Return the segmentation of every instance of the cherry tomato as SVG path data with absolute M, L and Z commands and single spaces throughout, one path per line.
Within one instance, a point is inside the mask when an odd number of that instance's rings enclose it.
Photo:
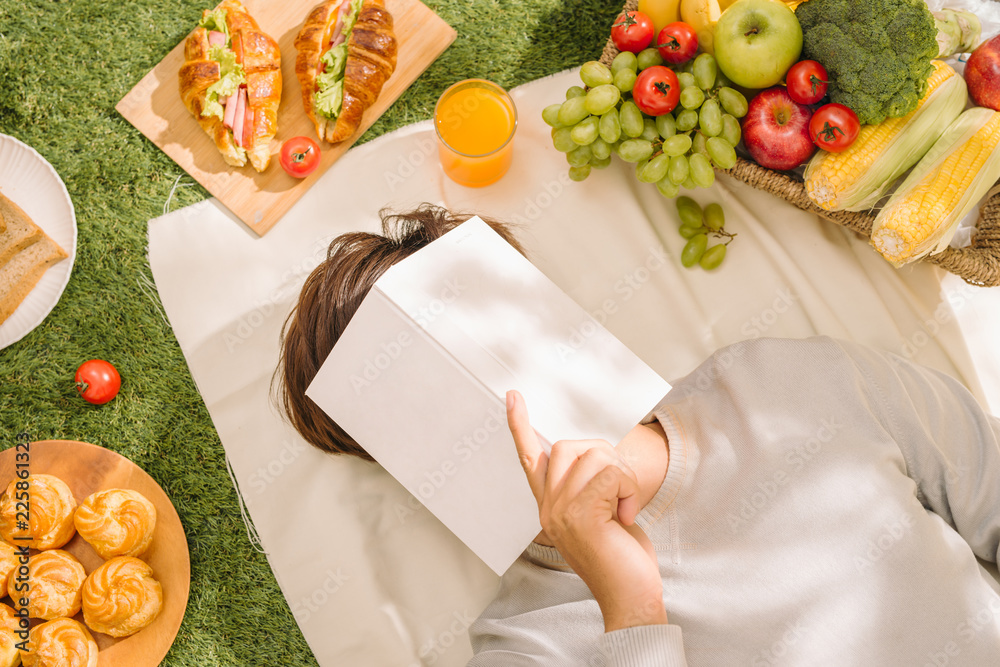
M 280 157 L 281 166 L 290 175 L 297 178 L 304 178 L 314 171 L 319 166 L 320 158 L 320 149 L 316 142 L 307 137 L 298 136 L 285 141 L 281 148 Z
M 652 41 L 654 36 L 653 22 L 649 16 L 641 12 L 635 11 L 629 11 L 618 16 L 611 30 L 611 37 L 619 51 L 629 51 L 636 54 L 648 47 Z
M 814 112 L 809 124 L 809 133 L 814 143 L 820 148 L 829 152 L 842 152 L 852 145 L 857 137 L 860 130 L 860 124 L 857 115 L 849 108 L 839 103 L 830 103 L 821 107 Z
M 687 23 L 679 21 L 667 25 L 662 29 L 657 37 L 656 46 L 664 61 L 673 64 L 681 64 L 691 59 L 696 54 L 698 47 L 698 40 L 694 29 Z
M 78 368 L 75 375 L 76 389 L 85 400 L 93 404 L 100 405 L 109 402 L 118 394 L 121 383 L 120 375 L 114 366 L 105 360 L 94 359 L 85 362 Z
M 818 103 L 826 94 L 829 81 L 828 73 L 819 62 L 812 60 L 802 60 L 793 65 L 786 74 L 786 85 L 789 96 L 797 103 L 806 105 Z
M 633 100 L 642 112 L 650 116 L 660 116 L 673 110 L 678 104 L 680 93 L 680 86 L 676 74 L 670 69 L 664 66 L 652 66 L 642 71 L 637 78 L 632 90 Z

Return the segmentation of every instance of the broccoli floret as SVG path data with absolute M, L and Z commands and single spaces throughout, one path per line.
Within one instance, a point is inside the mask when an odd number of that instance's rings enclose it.
M 926 90 L 928 77 L 934 71 L 930 60 L 938 55 L 937 27 L 931 14 L 923 0 L 808 0 L 795 10 L 803 32 L 803 58 L 817 60 L 827 69 L 831 79 L 829 90 L 830 98 L 853 109 L 862 124 L 876 124 L 888 117 L 902 116 L 914 109 Z
M 866 32 L 858 27 L 858 24 L 851 24 L 848 35 L 851 39 L 851 43 L 862 43 L 868 46 L 867 53 L 874 54 L 885 51 L 893 52 L 893 58 L 896 58 L 893 40 L 885 30 L 874 30 L 870 32 Z
M 897 93 L 885 103 L 886 113 L 887 117 L 897 117 L 905 115 L 916 107 L 922 95 L 918 95 L 916 91 L 908 88 L 904 90 L 897 91 Z

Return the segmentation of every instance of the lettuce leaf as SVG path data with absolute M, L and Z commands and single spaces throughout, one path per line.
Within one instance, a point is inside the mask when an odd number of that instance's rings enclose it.
M 349 36 L 357 20 L 363 0 L 351 0 L 351 8 L 344 20 L 342 32 L 345 37 Z
M 325 90 L 315 93 L 314 107 L 317 112 L 328 118 L 335 119 L 340 113 L 343 100 L 343 80 L 342 78 Z
M 340 109 L 344 102 L 344 72 L 347 68 L 347 42 L 350 38 L 354 25 L 358 20 L 358 15 L 361 11 L 361 3 L 365 0 L 351 0 L 351 8 L 345 17 L 342 32 L 345 38 L 343 42 L 333 48 L 326 51 L 320 59 L 320 63 L 324 64 L 323 73 L 316 76 L 316 85 L 318 89 L 313 99 L 313 110 L 320 115 L 333 119 L 340 115 Z
M 343 81 L 346 65 L 349 37 L 356 23 L 363 0 L 351 0 L 351 7 L 344 19 L 342 30 L 345 40 L 336 47 L 327 50 L 320 59 L 321 63 L 326 65 L 322 74 L 317 75 L 317 82 L 318 90 L 314 97 L 314 111 L 328 118 L 333 119 L 337 118 L 341 111 L 343 95 Z
M 314 97 L 314 108 L 315 112 L 327 118 L 334 119 L 338 117 L 341 110 L 343 95 L 343 82 L 346 65 L 348 45 L 345 41 L 336 47 L 329 49 L 320 60 L 325 66 L 324 71 L 316 77 L 318 89 Z
M 326 66 L 323 72 L 317 76 L 317 85 L 322 92 L 343 78 L 346 66 L 347 52 L 347 43 L 345 42 L 327 51 L 322 57 L 320 62 Z
M 236 55 L 233 51 L 220 47 L 212 47 L 209 54 L 211 59 L 219 63 L 220 67 L 220 79 L 207 89 L 205 107 L 202 112 L 203 116 L 216 116 L 220 119 L 224 119 L 224 108 L 218 99 L 227 97 L 235 93 L 242 84 L 246 83 L 245 73 L 241 65 L 236 62 Z
M 231 74 L 236 73 L 241 79 L 246 78 L 242 66 L 237 61 L 235 52 L 229 49 L 223 47 L 215 46 L 210 49 L 209 54 L 210 59 L 220 63 L 220 76 L 224 77 Z
M 210 31 L 214 30 L 225 34 L 228 46 L 230 38 L 230 34 L 228 26 L 226 22 L 226 10 L 222 9 L 216 9 L 200 20 L 199 25 Z

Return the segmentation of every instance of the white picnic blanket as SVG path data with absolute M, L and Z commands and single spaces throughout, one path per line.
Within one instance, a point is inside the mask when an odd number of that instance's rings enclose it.
M 693 194 L 701 202 L 721 201 L 727 213 L 727 227 L 738 234 L 720 271 L 682 269 L 678 260 L 684 241 L 676 232 L 674 204 L 634 178 L 631 166 L 617 161 L 582 184 L 568 181 L 564 156 L 553 149 L 539 112 L 578 80 L 573 70 L 514 89 L 519 118 L 512 171 L 494 186 L 477 190 L 454 185 L 439 172 L 432 124 L 423 121 L 354 149 L 338 162 L 264 238 L 258 238 L 212 199 L 149 222 L 149 259 L 162 303 L 215 425 L 268 560 L 305 637 L 321 664 L 381 666 L 462 665 L 471 654 L 466 628 L 494 594 L 497 577 L 379 467 L 361 461 L 326 456 L 308 446 L 276 414 L 268 395 L 277 357 L 279 330 L 307 274 L 320 261 L 331 238 L 351 230 L 378 231 L 377 210 L 387 205 L 401 211 L 426 201 L 515 221 L 530 255 L 539 268 L 668 381 L 683 375 L 719 346 L 757 336 L 802 337 L 825 333 L 898 353 L 958 377 L 997 414 L 1000 406 L 1000 288 L 974 288 L 926 263 L 895 270 L 865 243 L 843 229 L 727 178 Z M 664 228 L 663 245 L 653 230 L 654 224 Z

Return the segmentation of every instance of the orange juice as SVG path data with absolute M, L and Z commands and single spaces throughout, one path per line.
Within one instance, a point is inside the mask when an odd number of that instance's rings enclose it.
M 438 139 L 439 155 L 443 170 L 455 182 L 470 187 L 481 187 L 495 182 L 506 173 L 512 158 L 512 140 L 516 126 L 516 110 L 510 97 L 503 89 L 488 81 L 473 79 L 453 84 L 440 98 L 435 109 L 434 118 Z

